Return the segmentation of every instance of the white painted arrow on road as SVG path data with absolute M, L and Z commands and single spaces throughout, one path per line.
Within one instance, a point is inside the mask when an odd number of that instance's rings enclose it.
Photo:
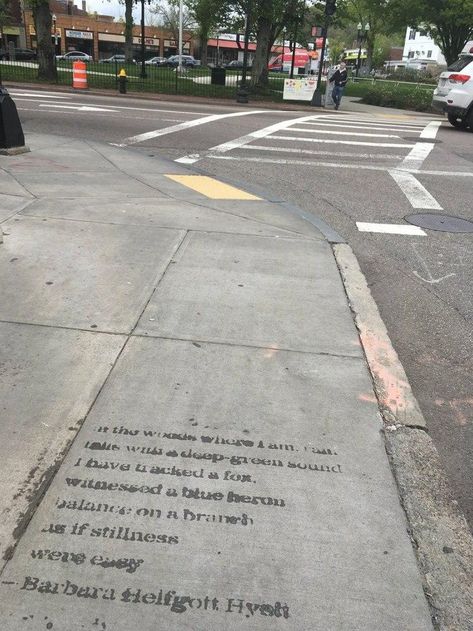
M 99 112 L 106 112 L 117 113 L 117 111 L 112 109 L 107 109 L 99 107 L 87 106 L 78 106 L 57 104 L 47 103 L 41 103 L 39 107 L 45 107 L 52 108 L 50 107 L 65 109 L 72 109 L 80 111 Z

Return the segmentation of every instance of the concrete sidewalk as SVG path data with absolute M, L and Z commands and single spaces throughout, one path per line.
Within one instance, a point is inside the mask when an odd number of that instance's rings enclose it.
M 278 201 L 220 186 L 179 166 L 126 149 L 35 135 L 27 137 L 32 153 L 0 159 L 0 219 L 5 241 L 0 246 L 0 395 L 3 422 L 0 428 L 0 553 L 6 561 L 0 577 L 0 628 L 4 631 L 80 630 L 209 631 L 242 629 L 304 631 L 422 631 L 434 628 L 421 576 L 387 455 L 378 402 L 332 248 L 316 225 Z

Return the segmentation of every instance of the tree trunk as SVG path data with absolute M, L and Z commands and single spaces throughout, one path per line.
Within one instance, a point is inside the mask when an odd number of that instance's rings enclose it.
M 52 19 L 48 2 L 39 2 L 34 4 L 33 15 L 37 39 L 37 51 L 39 67 L 38 68 L 38 78 L 50 81 L 57 81 L 57 73 L 55 56 L 51 33 L 52 25 Z
M 201 25 L 199 31 L 199 38 L 200 54 L 201 66 L 208 66 L 208 45 L 207 47 L 209 30 Z
M 268 67 L 269 55 L 272 44 L 271 39 L 271 22 L 269 18 L 263 16 L 258 19 L 257 38 L 257 46 L 253 63 L 251 83 L 255 86 L 265 87 L 269 84 Z
M 126 63 L 133 63 L 133 13 L 132 15 L 133 7 L 133 0 L 125 0 L 125 45 L 124 49 L 125 59 Z
M 368 74 L 371 70 L 373 65 L 373 61 L 375 42 L 376 35 L 370 31 L 371 32 L 367 35 L 366 42 L 366 46 L 367 56 L 365 70 Z

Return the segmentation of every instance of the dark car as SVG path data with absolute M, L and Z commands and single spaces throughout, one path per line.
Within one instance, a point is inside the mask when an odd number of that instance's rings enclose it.
M 243 69 L 243 61 L 238 60 L 234 60 L 223 66 L 227 69 L 230 70 L 234 70 Z M 247 69 L 251 69 L 252 68 L 251 63 L 247 63 Z
M 181 55 L 182 61 L 182 66 L 194 67 L 200 64 L 193 56 L 189 55 Z M 179 64 L 179 55 L 174 55 L 166 59 L 166 66 L 177 67 Z
M 14 48 L 14 58 L 10 53 L 9 49 L 5 50 L 5 49 L 0 50 L 0 60 L 10 60 L 27 61 L 36 60 L 37 54 L 35 50 L 23 48 Z

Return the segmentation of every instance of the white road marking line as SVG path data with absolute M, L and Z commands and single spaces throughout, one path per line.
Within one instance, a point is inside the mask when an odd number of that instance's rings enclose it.
M 319 119 L 326 121 L 338 121 L 339 123 L 352 122 L 362 125 L 368 125 L 372 124 L 381 125 L 394 125 L 412 128 L 424 129 L 425 124 L 421 123 L 412 123 L 408 121 L 401 121 L 392 119 L 391 121 L 383 121 L 378 119 L 368 118 L 361 118 L 349 116 L 344 117 L 336 116 L 325 115 L 321 115 Z
M 418 172 L 424 162 L 434 147 L 434 143 L 426 143 L 418 142 L 400 164 L 397 170 L 391 170 L 390 174 L 396 182 L 413 207 L 417 209 L 431 209 L 442 210 L 442 206 L 437 201 L 415 177 L 412 172 Z M 425 127 L 421 134 L 421 138 L 435 138 L 441 123 L 440 121 L 431 121 Z
M 148 112 L 152 114 L 157 113 L 163 113 L 182 114 L 194 116 L 199 116 L 206 115 L 206 112 L 185 111 L 175 110 L 148 108 L 121 106 L 113 104 L 112 107 L 116 110 L 124 110 L 139 111 Z M 25 101 L 36 102 L 36 99 L 30 98 L 18 98 L 15 100 L 21 101 Z M 102 107 L 107 107 L 107 105 L 102 106 L 102 105 L 95 103 L 91 104 L 88 106 Z M 78 105 L 76 106 L 84 105 L 84 103 L 78 102 L 70 102 L 71 105 Z M 57 97 L 60 98 L 71 98 L 69 97 Z M 159 120 L 165 120 L 164 118 Z
M 420 135 L 421 138 L 434 139 L 436 138 L 437 133 L 439 129 L 442 124 L 442 121 L 431 121 L 424 129 Z
M 276 147 L 272 146 L 254 145 L 250 144 L 246 146 L 246 150 L 270 151 L 291 153 L 315 155 L 332 156 L 358 158 L 381 159 L 402 159 L 403 155 L 387 154 L 377 154 L 379 153 L 368 154 L 345 152 L 317 151 L 305 149 L 284 147 L 278 146 Z
M 464 177 L 473 177 L 473 171 L 446 171 L 428 170 L 424 170 L 420 171 L 416 169 L 411 171 L 408 169 L 399 169 L 401 170 L 416 173 L 416 175 L 426 175 L 441 176 Z
M 356 226 L 360 232 L 368 232 L 390 234 L 421 236 L 427 236 L 427 234 L 419 227 L 413 225 L 393 224 L 372 223 L 366 222 L 356 222 Z
M 336 140 L 306 138 L 286 136 L 281 136 L 275 135 L 270 137 L 271 139 L 295 141 L 298 142 L 310 142 L 330 144 L 343 144 L 357 146 L 385 147 L 406 148 L 411 148 L 415 145 L 402 143 L 386 143 L 366 142 L 358 141 Z
M 47 99 L 55 99 L 59 100 L 62 99 L 66 99 L 66 100 L 71 98 L 71 96 L 67 96 L 51 94 L 43 93 L 25 93 L 9 92 L 10 96 L 14 97 L 18 100 L 31 100 L 25 97 L 31 97 Z
M 412 149 L 409 153 L 403 160 L 398 168 L 401 170 L 419 170 L 423 163 L 430 153 L 434 147 L 434 143 L 416 143 Z
M 235 112 L 224 114 L 220 114 L 212 115 L 189 121 L 176 125 L 148 132 L 127 138 L 122 145 L 123 146 L 134 144 L 162 136 L 182 131 L 182 130 L 232 117 L 238 117 L 265 113 L 269 110 L 251 110 L 244 112 Z
M 422 129 L 421 127 L 413 129 L 410 129 L 387 124 L 382 124 L 385 126 L 380 126 L 377 122 L 375 127 L 370 124 L 362 124 L 364 125 L 358 123 L 354 124 L 349 124 L 350 129 L 365 129 L 379 131 L 399 131 L 409 133 L 418 133 Z M 308 121 L 303 125 L 326 126 L 347 129 L 347 124 L 340 122 Z
M 260 129 L 231 141 L 212 147 L 207 152 L 206 157 L 210 157 L 212 152 L 219 153 L 224 153 L 241 147 L 247 145 L 257 138 L 263 138 L 271 134 L 276 131 L 289 128 L 291 125 L 308 120 L 313 120 L 317 118 L 317 115 L 311 115 L 295 119 L 291 119 L 274 124 L 265 128 Z M 175 162 L 186 164 L 192 164 L 203 158 L 198 154 L 193 155 L 187 155 L 175 160 Z
M 345 163 L 314 161 L 306 160 L 284 159 L 259 158 L 231 156 L 214 154 L 210 154 L 205 157 L 211 159 L 225 160 L 243 162 L 252 162 L 274 164 L 312 166 L 332 168 L 340 168 L 379 171 L 385 172 L 390 170 L 385 166 L 355 164 Z
M 295 124 L 309 120 L 313 120 L 317 118 L 317 116 L 311 115 L 285 121 L 282 121 L 262 129 L 257 130 L 249 134 L 228 142 L 210 148 L 210 151 L 214 151 L 220 153 L 224 153 L 248 144 L 255 139 L 263 138 L 269 136 L 274 132 L 289 128 Z
M 442 210 L 441 206 L 435 199 L 415 177 L 412 173 L 391 169 L 388 171 L 411 204 L 413 208 L 420 209 L 429 209 Z
M 397 138 L 401 138 L 397 135 L 385 134 L 367 133 L 363 133 L 344 131 L 339 131 L 319 129 L 308 129 L 296 127 L 291 127 L 287 130 L 293 132 L 313 133 L 339 135 L 349 136 L 364 137 L 374 137 Z
M 71 109 L 79 111 L 96 112 L 108 112 L 117 113 L 116 110 L 90 106 L 80 105 L 79 106 L 73 105 L 68 105 L 48 103 L 40 103 L 38 107 L 54 108 L 67 109 Z

